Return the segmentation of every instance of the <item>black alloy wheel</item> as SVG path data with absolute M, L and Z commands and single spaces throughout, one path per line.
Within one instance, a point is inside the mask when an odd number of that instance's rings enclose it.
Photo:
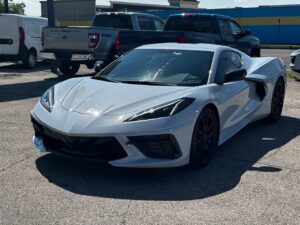
M 275 122 L 279 120 L 281 116 L 284 102 L 285 90 L 285 84 L 282 78 L 279 78 L 276 83 L 274 88 L 271 105 L 271 113 L 269 117 L 271 120 Z
M 190 167 L 195 168 L 202 168 L 208 165 L 212 157 L 214 152 L 217 147 L 219 136 L 219 132 L 218 121 L 217 116 L 213 109 L 208 107 L 203 109 L 198 118 L 194 129 L 191 146 L 190 155 Z

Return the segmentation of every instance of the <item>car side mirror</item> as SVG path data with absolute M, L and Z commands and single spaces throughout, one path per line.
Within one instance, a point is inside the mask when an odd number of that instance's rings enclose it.
M 245 37 L 246 36 L 252 35 L 252 34 L 251 30 L 245 30 L 244 33 Z
M 244 69 L 234 69 L 230 71 L 225 74 L 223 83 L 225 83 L 237 81 L 243 80 L 247 74 L 247 71 Z

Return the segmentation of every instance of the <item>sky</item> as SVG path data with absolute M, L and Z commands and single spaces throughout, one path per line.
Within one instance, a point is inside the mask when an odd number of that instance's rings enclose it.
M 200 0 L 200 2 L 199 7 L 204 8 L 219 8 L 242 7 L 253 7 L 261 5 L 271 5 L 294 4 L 299 4 L 300 2 L 299 0 L 244 0 Z M 26 15 L 33 16 L 40 16 L 41 14 L 40 4 L 40 0 L 13 0 L 13 2 L 24 2 L 26 5 L 25 11 Z M 157 4 L 168 5 L 168 1 L 166 0 L 151 0 L 151 4 Z M 129 2 L 148 3 L 149 5 L 149 0 L 119 0 L 118 1 Z M 109 1 L 107 0 L 97 0 L 97 3 L 103 5 L 109 5 Z

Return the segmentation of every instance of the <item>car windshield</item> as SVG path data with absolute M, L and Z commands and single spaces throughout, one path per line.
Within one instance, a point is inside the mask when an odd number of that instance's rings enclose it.
M 196 86 L 203 85 L 207 83 L 213 57 L 213 52 L 205 51 L 179 50 L 140 49 L 136 49 L 121 57 L 105 68 L 97 75 L 96 74 L 95 79 L 100 79 L 108 81 L 130 83 L 156 85 Z

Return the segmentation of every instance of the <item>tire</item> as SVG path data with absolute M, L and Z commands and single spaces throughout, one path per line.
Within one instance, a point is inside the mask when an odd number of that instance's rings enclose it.
M 80 65 L 80 64 L 69 61 L 62 61 L 61 64 L 60 62 L 58 67 L 60 71 L 60 72 L 67 76 L 73 76 L 79 71 Z
M 27 68 L 32 69 L 36 67 L 37 61 L 37 54 L 35 50 L 31 49 L 28 53 L 24 61 L 23 62 Z
M 209 163 L 217 147 L 219 136 L 219 130 L 218 119 L 216 114 L 212 108 L 207 107 L 202 110 L 199 116 L 195 125 L 193 133 L 191 145 L 190 154 L 189 167 L 196 169 L 200 169 L 206 167 Z
M 261 57 L 261 50 L 257 48 L 253 49 L 252 48 L 250 55 L 252 57 Z
M 281 116 L 284 102 L 285 90 L 285 84 L 283 79 L 281 78 L 279 78 L 276 83 L 273 92 L 271 106 L 271 112 L 269 116 L 269 120 L 273 122 L 275 122 L 279 120 Z
M 94 63 L 88 63 L 90 64 L 86 64 L 86 67 L 89 69 L 94 69 Z

